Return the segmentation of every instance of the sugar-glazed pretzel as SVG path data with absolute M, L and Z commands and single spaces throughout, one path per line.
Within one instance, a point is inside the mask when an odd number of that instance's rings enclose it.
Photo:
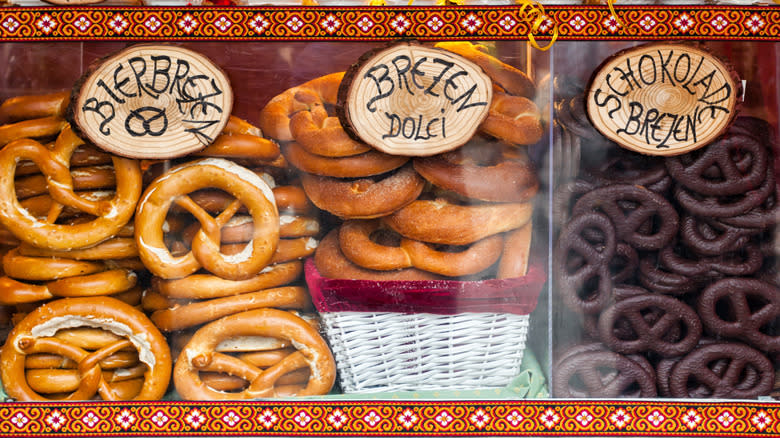
M 68 298 L 54 301 L 38 307 L 17 324 L 9 335 L 0 355 L 2 370 L 2 383 L 9 396 L 23 401 L 48 400 L 46 395 L 34 391 L 26 377 L 26 358 L 31 355 L 43 353 L 57 355 L 75 362 L 79 380 L 77 388 L 65 396 L 64 400 L 89 400 L 98 393 L 104 400 L 118 400 L 127 396 L 135 400 L 150 400 L 159 399 L 165 394 L 171 374 L 171 362 L 170 351 L 164 337 L 145 315 L 131 306 L 110 297 L 93 297 L 89 298 Z M 118 353 L 129 349 L 137 350 L 140 363 L 144 364 L 143 383 L 135 394 L 122 394 L 104 377 L 100 362 Z M 76 329 L 87 331 L 77 336 L 59 336 L 64 332 Z M 97 340 L 89 345 L 82 342 L 74 343 L 72 338 L 82 339 L 85 337 Z M 72 388 L 63 387 L 58 393 L 67 392 Z
M 201 267 L 223 278 L 234 280 L 247 279 L 257 274 L 268 264 L 276 250 L 279 238 L 279 217 L 271 189 L 259 176 L 248 169 L 223 159 L 210 158 L 183 164 L 174 168 L 154 181 L 147 189 L 138 206 L 135 222 L 137 244 L 140 258 L 153 274 L 166 279 L 183 277 L 193 273 Z M 179 256 L 174 256 L 165 245 L 163 228 L 169 209 L 174 204 L 190 212 L 201 224 L 201 229 L 194 237 L 191 251 Z M 220 252 L 220 230 L 237 212 L 242 205 L 246 206 L 255 226 L 252 239 L 239 254 L 227 255 Z M 235 198 L 215 219 L 187 195 L 203 188 L 220 188 Z
M 310 377 L 305 387 L 293 395 L 301 396 L 326 394 L 334 384 L 336 370 L 334 359 L 327 345 L 315 328 L 301 318 L 287 311 L 265 308 L 229 316 L 211 323 L 198 330 L 178 357 L 174 371 L 174 383 L 179 394 L 186 400 L 232 400 L 280 396 L 275 386 L 280 377 L 297 369 L 309 367 Z M 220 343 L 239 337 L 254 337 L 258 336 L 275 338 L 288 341 L 296 346 L 297 351 L 285 357 L 274 365 L 263 370 L 234 356 L 216 351 Z M 199 376 L 199 372 L 220 372 L 240 377 L 250 383 L 242 392 L 221 392 L 208 387 Z
M 63 250 L 87 247 L 100 242 L 116 234 L 132 217 L 141 191 L 141 173 L 137 161 L 118 157 L 112 158 L 116 176 L 116 191 L 113 197 L 103 200 L 90 200 L 73 192 L 73 182 L 68 166 L 70 158 L 76 148 L 84 143 L 67 126 L 59 136 L 52 151 L 32 139 L 17 140 L 0 150 L 0 223 L 21 240 L 38 247 Z M 16 165 L 22 160 L 32 160 L 47 178 L 50 195 L 53 200 L 45 220 L 38 219 L 21 205 L 16 196 L 14 176 Z M 55 223 L 64 207 L 71 207 L 96 217 L 92 221 L 71 225 L 61 225 Z

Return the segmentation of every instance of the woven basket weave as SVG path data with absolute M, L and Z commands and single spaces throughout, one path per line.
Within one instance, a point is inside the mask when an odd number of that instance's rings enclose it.
M 504 387 L 519 373 L 527 336 L 529 319 L 528 315 L 477 313 L 467 313 L 451 315 L 354 312 L 321 313 L 325 332 L 335 357 L 342 389 L 347 393 L 366 392 L 470 389 Z

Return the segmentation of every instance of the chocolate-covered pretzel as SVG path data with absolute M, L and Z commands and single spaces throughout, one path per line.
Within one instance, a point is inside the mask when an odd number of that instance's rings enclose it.
M 611 184 L 628 184 L 639 185 L 657 193 L 665 193 L 672 187 L 673 181 L 668 173 L 663 159 L 641 155 L 620 149 L 611 154 L 597 169 L 589 172 L 600 186 Z
M 697 309 L 704 325 L 708 331 L 716 335 L 740 339 L 763 351 L 780 352 L 780 333 L 775 332 L 767 333 L 765 327 L 772 324 L 780 315 L 780 288 L 772 284 L 760 280 L 748 278 L 725 278 L 705 288 L 699 298 Z
M 747 213 L 751 210 L 763 204 L 776 190 L 774 179 L 774 173 L 771 166 L 768 166 L 764 181 L 752 189 L 736 195 L 722 196 L 705 196 L 678 185 L 674 191 L 674 197 L 685 210 L 694 215 L 721 218 L 729 218 Z
M 706 147 L 693 152 L 667 158 L 666 165 L 670 175 L 680 184 L 698 194 L 716 196 L 735 195 L 750 191 L 761 185 L 765 181 L 769 160 L 769 154 L 767 150 L 756 138 L 746 135 L 729 133 Z
M 643 187 L 627 184 L 615 184 L 596 189 L 582 196 L 575 205 L 572 214 L 577 215 L 589 211 L 602 211 L 608 216 L 615 226 L 618 238 L 641 250 L 653 250 L 663 248 L 676 234 L 679 220 L 678 215 L 673 206 L 661 196 Z
M 623 243 L 617 243 L 615 254 L 610 262 L 610 271 L 612 274 L 613 283 L 617 284 L 626 282 L 634 277 L 639 264 L 639 257 L 637 253 L 630 245 Z
M 743 276 L 752 275 L 760 269 L 763 263 L 763 256 L 758 246 L 754 244 L 746 245 L 742 250 L 711 257 L 697 257 L 691 254 L 687 257 L 681 253 L 682 249 L 678 245 L 672 244 L 660 250 L 658 256 L 660 263 L 671 271 L 679 274 L 698 279 L 715 278 L 724 276 Z
M 616 236 L 612 223 L 604 214 L 588 212 L 574 217 L 562 230 L 554 250 L 554 265 L 555 277 L 559 282 L 558 286 L 565 304 L 573 310 L 588 313 L 598 313 L 609 301 L 612 291 L 612 284 L 609 264 L 616 250 Z M 597 234 L 602 238 L 596 242 L 585 238 L 590 234 Z M 598 284 L 596 290 L 588 290 L 588 286 L 596 278 Z M 586 233 L 588 229 L 595 233 Z
M 687 215 L 682 218 L 680 226 L 680 237 L 681 243 L 698 254 L 705 256 L 716 256 L 728 252 L 738 251 L 746 245 L 750 239 L 750 232 L 744 229 L 735 227 L 706 218 Z
M 656 258 L 647 253 L 640 261 L 639 266 L 639 281 L 641 285 L 653 291 L 661 294 L 678 296 L 694 292 L 698 290 L 701 284 L 699 279 L 676 273 L 671 271 L 661 264 Z
M 704 397 L 703 393 L 706 392 L 708 398 L 755 398 L 769 393 L 774 383 L 774 369 L 770 360 L 760 352 L 744 344 L 722 342 L 698 347 L 683 358 L 673 367 L 669 380 L 669 392 L 674 397 Z M 757 379 L 751 375 L 755 372 L 758 375 Z
M 599 332 L 602 342 L 614 351 L 625 354 L 629 354 L 652 351 L 666 357 L 684 354 L 694 348 L 700 338 L 702 330 L 701 322 L 695 312 L 688 306 L 679 300 L 662 295 L 649 294 L 636 296 L 622 300 L 604 310 L 599 318 Z M 627 322 L 632 330 L 629 336 L 623 337 L 615 328 Z M 678 337 L 678 329 L 682 331 L 682 337 Z M 647 314 L 654 314 L 653 318 L 647 318 Z
M 583 179 L 577 179 L 563 183 L 556 187 L 552 198 L 553 206 L 553 216 L 556 227 L 561 228 L 568 221 L 571 216 L 571 210 L 575 202 L 583 195 L 591 191 L 596 187 L 593 183 Z
M 604 398 L 627 397 L 652 397 L 656 396 L 655 377 L 647 371 L 650 369 L 649 363 L 639 364 L 647 360 L 639 356 L 628 357 L 609 351 L 585 351 L 567 356 L 565 360 L 560 361 L 554 370 L 553 381 L 553 393 L 556 397 L 569 398 L 598 397 Z
M 747 229 L 746 231 L 752 231 L 764 229 L 777 224 L 780 219 L 780 206 L 777 201 L 778 197 L 777 192 L 773 192 L 764 202 L 741 215 L 725 218 L 718 218 L 717 221 L 726 225 Z

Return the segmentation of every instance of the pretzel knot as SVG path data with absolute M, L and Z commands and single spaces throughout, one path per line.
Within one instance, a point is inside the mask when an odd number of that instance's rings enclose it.
M 91 246 L 116 234 L 132 218 L 141 190 L 141 172 L 137 161 L 116 157 L 112 158 L 116 176 L 116 193 L 111 199 L 92 200 L 74 193 L 72 177 L 69 170 L 70 159 L 77 147 L 85 144 L 67 126 L 58 137 L 52 150 L 31 139 L 23 139 L 12 142 L 0 151 L 0 223 L 21 240 L 37 247 L 61 250 L 66 250 Z M 17 198 L 14 176 L 17 166 L 24 161 L 33 161 L 45 176 L 49 192 L 53 201 L 44 219 L 38 218 L 22 206 Z M 64 225 L 55 223 L 66 206 L 94 216 L 94 220 L 78 224 Z
M 300 396 L 325 394 L 330 390 L 335 379 L 335 362 L 327 345 L 314 328 L 301 318 L 289 312 L 270 308 L 263 308 L 229 316 L 211 323 L 198 330 L 180 354 L 174 369 L 174 381 L 177 391 L 186 400 L 234 400 L 264 397 L 276 397 L 282 395 L 278 384 L 282 376 L 308 366 L 310 373 L 306 386 L 298 390 L 294 395 Z M 272 338 L 288 341 L 298 349 L 276 363 L 263 370 L 234 356 L 218 351 L 231 341 L 244 340 L 249 344 L 261 338 Z M 208 386 L 201 377 L 201 372 L 229 374 L 250 382 L 242 392 L 222 392 Z
M 137 244 L 140 258 L 153 274 L 166 279 L 181 278 L 193 273 L 202 267 L 222 278 L 233 280 L 247 279 L 259 273 L 271 260 L 276 250 L 279 239 L 279 217 L 271 188 L 255 173 L 232 162 L 221 159 L 204 159 L 175 167 L 150 185 L 139 203 L 135 221 Z M 192 250 L 184 255 L 174 256 L 165 245 L 163 229 L 167 214 L 173 203 L 186 210 L 194 216 L 201 226 L 192 241 Z M 251 241 L 237 254 L 228 255 L 220 252 L 221 230 L 238 211 L 242 205 L 246 206 L 254 225 Z M 204 188 L 216 188 L 225 191 L 235 199 L 215 218 L 194 201 L 188 194 Z
M 165 339 L 144 314 L 127 304 L 109 297 L 70 298 L 53 301 L 36 309 L 15 326 L 2 350 L 2 383 L 10 396 L 23 401 L 48 400 L 46 394 L 66 394 L 64 400 L 89 400 L 98 393 L 104 400 L 118 400 L 122 399 L 151 400 L 161 398 L 166 391 L 171 371 L 170 353 Z M 138 350 L 138 372 L 132 368 L 124 368 L 125 372 L 144 379 L 140 387 L 128 394 L 112 385 L 121 370 L 107 373 L 101 367 L 110 367 L 108 359 L 120 357 L 119 353 L 129 349 Z M 29 365 L 36 359 L 55 354 L 63 364 L 69 360 L 75 363 L 75 373 L 58 367 L 32 370 Z M 59 376 L 76 374 L 77 383 L 71 388 Z

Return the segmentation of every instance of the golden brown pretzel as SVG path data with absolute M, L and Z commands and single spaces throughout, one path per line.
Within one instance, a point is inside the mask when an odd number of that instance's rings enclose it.
M 307 174 L 302 174 L 302 184 L 307 195 L 316 206 L 337 216 L 347 219 L 368 219 L 388 215 L 417 199 L 425 186 L 425 182 L 409 164 L 387 175 L 382 179 L 371 178 L 349 179 L 336 178 Z
M 223 134 L 247 134 L 255 136 L 261 137 L 263 136 L 262 132 L 259 127 L 253 125 L 247 121 L 238 117 L 231 115 L 228 120 L 227 124 L 223 129 Z
M 296 142 L 309 152 L 313 154 L 328 157 L 343 157 L 356 155 L 369 151 L 372 147 L 354 140 L 344 131 L 338 118 L 329 116 L 322 102 L 311 102 L 308 110 L 299 111 L 291 117 L 289 128 Z M 332 105 L 337 102 L 323 102 Z
M 319 222 L 313 218 L 303 216 L 285 215 L 280 215 L 280 238 L 293 238 L 314 236 L 318 234 L 320 230 Z M 250 241 L 252 237 L 254 226 L 250 216 L 240 215 L 242 216 L 234 216 L 221 230 L 221 241 L 223 244 L 228 243 L 245 243 Z M 191 241 L 199 227 L 198 223 L 194 223 L 182 232 L 182 238 L 184 242 Z
M 5 100 L 0 107 L 0 123 L 4 124 L 15 121 L 40 118 L 52 116 L 63 116 L 67 108 L 70 91 L 63 91 L 54 93 L 39 95 L 29 95 L 13 97 Z
M 531 202 L 523 203 L 482 204 L 465 206 L 452 203 L 443 198 L 432 200 L 417 200 L 389 216 L 382 219 L 388 226 L 403 236 L 412 239 L 430 243 L 453 245 L 466 245 L 489 236 L 511 230 L 522 226 L 530 220 L 532 214 L 533 206 Z
M 71 175 L 74 190 L 89 190 L 115 188 L 116 183 L 116 174 L 110 166 L 91 166 L 71 169 Z M 26 198 L 43 194 L 48 192 L 47 178 L 43 175 L 31 175 L 16 179 L 16 197 L 21 200 Z
M 141 312 L 122 302 L 108 297 L 70 298 L 53 301 L 37 308 L 16 325 L 10 334 L 0 354 L 2 382 L 9 396 L 23 401 L 44 400 L 48 398 L 32 390 L 25 377 L 25 360 L 27 355 L 39 353 L 54 353 L 78 363 L 77 369 L 80 379 L 78 388 L 67 396 L 67 400 L 88 400 L 98 393 L 106 400 L 116 400 L 117 396 L 104 378 L 99 363 L 119 351 L 128 348 L 133 348 L 139 352 L 139 358 L 146 366 L 142 387 L 133 399 L 142 400 L 160 399 L 166 392 L 171 373 L 171 359 L 169 349 L 164 337 Z M 58 330 L 71 327 L 88 327 L 104 329 L 119 338 L 99 347 L 96 351 L 88 351 L 56 336 Z
M 281 212 L 292 214 L 304 214 L 309 212 L 313 209 L 302 188 L 297 186 L 277 186 L 272 189 L 278 210 Z M 197 191 L 190 196 L 194 202 L 210 213 L 219 212 L 227 208 L 234 199 L 229 195 L 221 191 L 207 189 Z M 245 213 L 246 209 L 242 206 L 239 210 L 239 213 Z
M 26 120 L 0 126 L 0 146 L 3 146 L 16 140 L 28 138 L 29 139 L 35 139 L 53 137 L 57 135 L 67 126 L 67 122 L 63 118 L 57 117 L 45 117 L 36 119 Z
M 252 278 L 238 281 L 228 280 L 213 275 L 201 274 L 195 274 L 179 279 L 165 280 L 155 276 L 152 280 L 153 288 L 165 296 L 173 298 L 202 299 L 222 297 L 256 291 L 276 287 L 293 282 L 303 273 L 302 263 L 297 261 L 269 266 Z
M 10 277 L 18 280 L 37 281 L 49 281 L 57 279 L 90 274 L 100 272 L 105 270 L 105 266 L 101 263 L 97 262 L 81 261 L 64 258 L 59 258 L 24 256 L 19 253 L 19 249 L 15 248 L 7 252 L 3 257 L 3 271 Z
M 104 151 L 100 150 L 93 146 L 82 145 L 76 148 L 71 157 L 70 164 L 71 169 L 80 167 L 110 165 L 112 162 L 112 156 Z M 16 178 L 25 175 L 38 174 L 40 171 L 36 164 L 30 161 L 25 161 L 18 164 L 16 170 Z M 55 144 L 54 142 L 46 145 L 47 148 L 52 149 Z
M 476 45 L 466 41 L 454 41 L 450 42 L 439 42 L 434 46 L 457 54 L 466 58 L 478 65 L 492 80 L 509 93 L 518 96 L 533 97 L 535 93 L 535 86 L 532 80 L 523 72 L 507 64 L 488 54 L 486 46 L 480 45 Z
M 301 85 L 289 89 L 271 99 L 261 111 L 259 120 L 262 131 L 269 137 L 282 141 L 290 141 L 294 139 L 290 129 L 290 117 L 299 111 L 308 109 L 313 96 L 318 102 L 336 102 L 339 86 L 344 75 L 344 71 L 316 78 Z
M 460 251 L 442 251 L 438 250 L 427 243 L 405 238 L 401 239 L 401 247 L 410 257 L 412 264 L 415 268 L 450 277 L 466 276 L 484 271 L 494 264 L 499 258 L 503 245 L 503 238 L 499 235 L 492 235 L 477 241 Z
M 309 256 L 314 253 L 319 243 L 317 240 L 311 237 L 303 237 L 292 239 L 279 239 L 277 249 L 268 265 L 273 265 L 302 259 Z M 221 252 L 227 255 L 232 255 L 241 253 L 247 244 L 237 243 L 239 244 L 227 244 L 221 246 Z
M 233 296 L 189 303 L 172 308 L 155 311 L 150 317 L 157 327 L 166 332 L 178 330 L 198 325 L 230 315 L 254 309 L 269 307 L 300 310 L 309 306 L 309 298 L 305 288 L 288 286 L 241 294 Z
M 179 356 L 174 371 L 174 383 L 180 395 L 186 400 L 207 399 L 236 400 L 240 399 L 279 396 L 274 387 L 281 376 L 298 369 L 308 367 L 311 375 L 305 387 L 295 394 L 301 396 L 326 394 L 334 384 L 336 371 L 334 359 L 327 345 L 314 328 L 302 319 L 286 311 L 274 309 L 258 309 L 226 317 L 211 323 L 198 330 Z M 220 342 L 237 336 L 260 336 L 277 338 L 294 343 L 298 350 L 267 369 L 262 370 L 235 357 L 215 351 Z M 210 389 L 198 376 L 201 371 L 226 372 L 250 382 L 247 388 L 238 393 L 226 393 Z
M 508 278 L 514 278 L 524 276 L 527 272 L 532 234 L 532 221 L 517 229 L 507 232 L 504 237 L 504 246 L 498 266 L 497 278 L 501 279 Z
M 47 282 L 43 284 L 34 284 L 22 282 L 7 276 L 0 276 L 0 304 L 7 305 L 14 305 L 39 302 L 56 297 L 78 297 L 108 295 L 113 295 L 131 291 L 137 283 L 137 275 L 132 271 L 125 269 L 118 269 L 104 270 L 100 272 L 64 278 Z
M 408 161 L 409 157 L 389 155 L 372 149 L 364 153 L 347 157 L 333 158 L 311 154 L 299 145 L 294 142 L 287 144 L 284 148 L 284 156 L 292 165 L 304 172 L 324 176 L 340 178 L 359 178 L 382 174 L 398 168 Z
M 214 157 L 237 159 L 246 159 L 264 161 L 272 161 L 276 159 L 280 156 L 280 151 L 279 147 L 275 142 L 261 137 L 248 134 L 237 134 L 225 134 L 219 135 L 209 146 L 195 154 L 199 156 Z
M 151 184 L 147 189 L 139 205 L 135 220 L 136 238 L 140 258 L 153 274 L 165 278 L 181 278 L 193 273 L 202 267 L 221 277 L 234 280 L 247 279 L 257 274 L 267 265 L 276 249 L 279 236 L 279 220 L 273 194 L 267 184 L 258 176 L 249 170 L 223 159 L 204 159 L 175 167 Z M 192 243 L 192 251 L 182 256 L 173 256 L 165 245 L 163 226 L 169 210 L 174 203 L 190 212 L 202 224 Z M 238 210 L 242 204 L 246 206 L 255 226 L 252 242 L 246 246 L 247 250 L 237 255 L 227 256 L 220 253 L 220 229 Z M 215 219 L 189 197 L 188 193 L 208 187 L 217 187 L 237 198 Z
M 50 150 L 34 140 L 24 139 L 16 141 L 0 150 L 0 222 L 21 240 L 35 246 L 61 250 L 88 247 L 113 236 L 132 218 L 141 189 L 141 174 L 137 161 L 117 157 L 113 158 L 117 184 L 115 196 L 109 200 L 92 201 L 74 193 L 68 164 L 73 151 L 84 143 L 67 127 L 58 137 L 54 149 Z M 26 159 L 34 161 L 48 178 L 50 195 L 54 200 L 44 221 L 35 218 L 31 212 L 26 211 L 16 198 L 13 174 L 18 161 Z M 96 216 L 92 221 L 75 225 L 59 225 L 54 223 L 65 205 Z
M 130 258 L 138 256 L 138 250 L 134 239 L 130 237 L 114 237 L 100 243 L 91 247 L 66 251 L 61 251 L 39 248 L 24 243 L 19 246 L 18 253 L 23 256 L 38 257 L 42 257 L 67 258 L 73 260 L 109 260 Z
M 440 276 L 413 268 L 383 271 L 363 268 L 347 259 L 341 251 L 339 242 L 338 229 L 332 229 L 320 243 L 314 257 L 315 266 L 322 276 L 328 278 L 364 280 L 383 281 L 410 281 L 443 279 Z
M 57 368 L 72 369 L 77 367 L 77 363 L 70 359 L 59 355 L 48 353 L 28 354 L 25 359 L 25 365 L 26 369 L 36 369 Z M 139 364 L 138 355 L 136 351 L 129 351 L 121 350 L 99 361 L 100 369 L 107 370 L 121 368 L 127 368 L 135 366 Z
M 521 96 L 514 96 L 503 93 L 494 93 L 487 117 L 480 126 L 481 131 L 508 143 L 518 145 L 530 145 L 539 141 L 544 133 L 540 118 L 540 113 L 533 101 Z
M 383 226 L 380 220 L 351 220 L 343 223 L 338 231 L 339 247 L 344 256 L 352 262 L 364 268 L 383 271 L 403 269 L 412 267 L 412 262 L 409 256 L 400 246 L 400 236 Z M 373 238 L 379 233 L 383 233 L 382 237 L 392 233 L 391 239 L 384 239 L 388 242 Z

